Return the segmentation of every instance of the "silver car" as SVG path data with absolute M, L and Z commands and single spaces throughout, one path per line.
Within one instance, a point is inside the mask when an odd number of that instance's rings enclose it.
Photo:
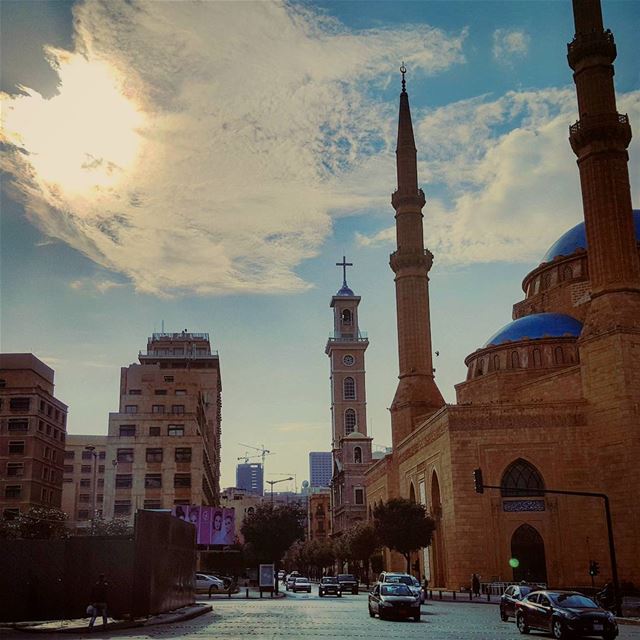
M 311 583 L 308 578 L 304 577 L 296 577 L 294 582 L 291 588 L 294 593 L 300 591 L 305 591 L 311 594 Z

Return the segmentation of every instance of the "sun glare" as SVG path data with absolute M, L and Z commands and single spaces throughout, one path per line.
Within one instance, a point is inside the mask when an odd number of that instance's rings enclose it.
M 91 190 L 112 187 L 134 166 L 141 140 L 138 130 L 143 124 L 143 116 L 133 103 L 124 95 L 114 69 L 102 62 L 89 61 L 79 55 L 54 52 L 60 79 L 59 94 L 47 100 L 30 89 L 23 89 L 28 95 L 14 96 L 3 96 L 2 135 L 4 140 L 25 150 L 36 179 L 69 195 L 90 195 Z

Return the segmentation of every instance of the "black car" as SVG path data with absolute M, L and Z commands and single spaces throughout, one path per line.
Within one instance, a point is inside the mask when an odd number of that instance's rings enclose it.
M 556 640 L 572 637 L 589 637 L 596 636 L 601 637 L 605 640 L 612 640 L 618 636 L 618 630 L 614 615 L 601 608 L 591 599 L 578 592 L 541 590 L 529 593 L 523 600 L 516 602 L 516 624 L 521 634 L 528 634 L 531 628 L 550 632 Z
M 515 609 L 516 602 L 521 600 L 533 590 L 533 587 L 528 585 L 510 585 L 504 592 L 501 597 L 499 608 L 500 612 L 500 617 L 502 621 L 508 621 L 509 617 L 515 617 L 516 612 Z
M 338 581 L 337 577 L 330 576 L 332 577 L 323 577 L 320 582 L 318 595 L 322 597 L 326 595 L 336 595 L 337 597 L 341 597 L 341 587 Z
M 369 615 L 373 618 L 377 612 L 380 619 L 395 617 L 398 618 L 412 618 L 419 623 L 420 619 L 420 597 L 413 594 L 407 585 L 400 583 L 395 584 L 377 583 L 368 598 L 368 603 Z
M 339 574 L 337 577 L 342 592 L 349 591 L 353 594 L 359 594 L 359 584 L 357 579 L 353 575 L 349 574 Z

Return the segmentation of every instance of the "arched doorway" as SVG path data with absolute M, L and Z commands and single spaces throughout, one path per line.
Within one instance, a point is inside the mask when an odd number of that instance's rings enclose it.
M 544 542 L 538 531 L 532 526 L 528 524 L 523 524 L 516 529 L 512 536 L 511 543 L 511 562 L 513 569 L 513 581 L 547 582 L 547 575 Z
M 430 512 L 435 521 L 436 526 L 432 537 L 431 550 L 431 573 L 430 584 L 435 587 L 445 586 L 444 545 L 444 534 L 442 522 L 442 515 L 440 489 L 437 475 L 434 469 L 432 474 L 431 485 L 431 507 Z

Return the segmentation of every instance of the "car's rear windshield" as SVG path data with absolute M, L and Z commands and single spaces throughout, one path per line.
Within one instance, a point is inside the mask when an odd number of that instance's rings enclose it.
M 308 579 L 305 577 L 296 577 L 296 582 L 308 582 Z
M 598 608 L 598 605 L 591 599 L 581 594 L 556 594 L 550 593 L 550 597 L 553 602 L 562 607 L 575 608 Z
M 326 577 L 322 578 L 322 584 L 337 584 L 338 581 L 336 577 Z
M 355 577 L 353 575 L 349 574 L 341 574 L 338 576 L 338 580 L 347 581 L 355 581 Z
M 381 595 L 398 596 L 412 595 L 408 587 L 404 584 L 384 584 L 381 588 Z

